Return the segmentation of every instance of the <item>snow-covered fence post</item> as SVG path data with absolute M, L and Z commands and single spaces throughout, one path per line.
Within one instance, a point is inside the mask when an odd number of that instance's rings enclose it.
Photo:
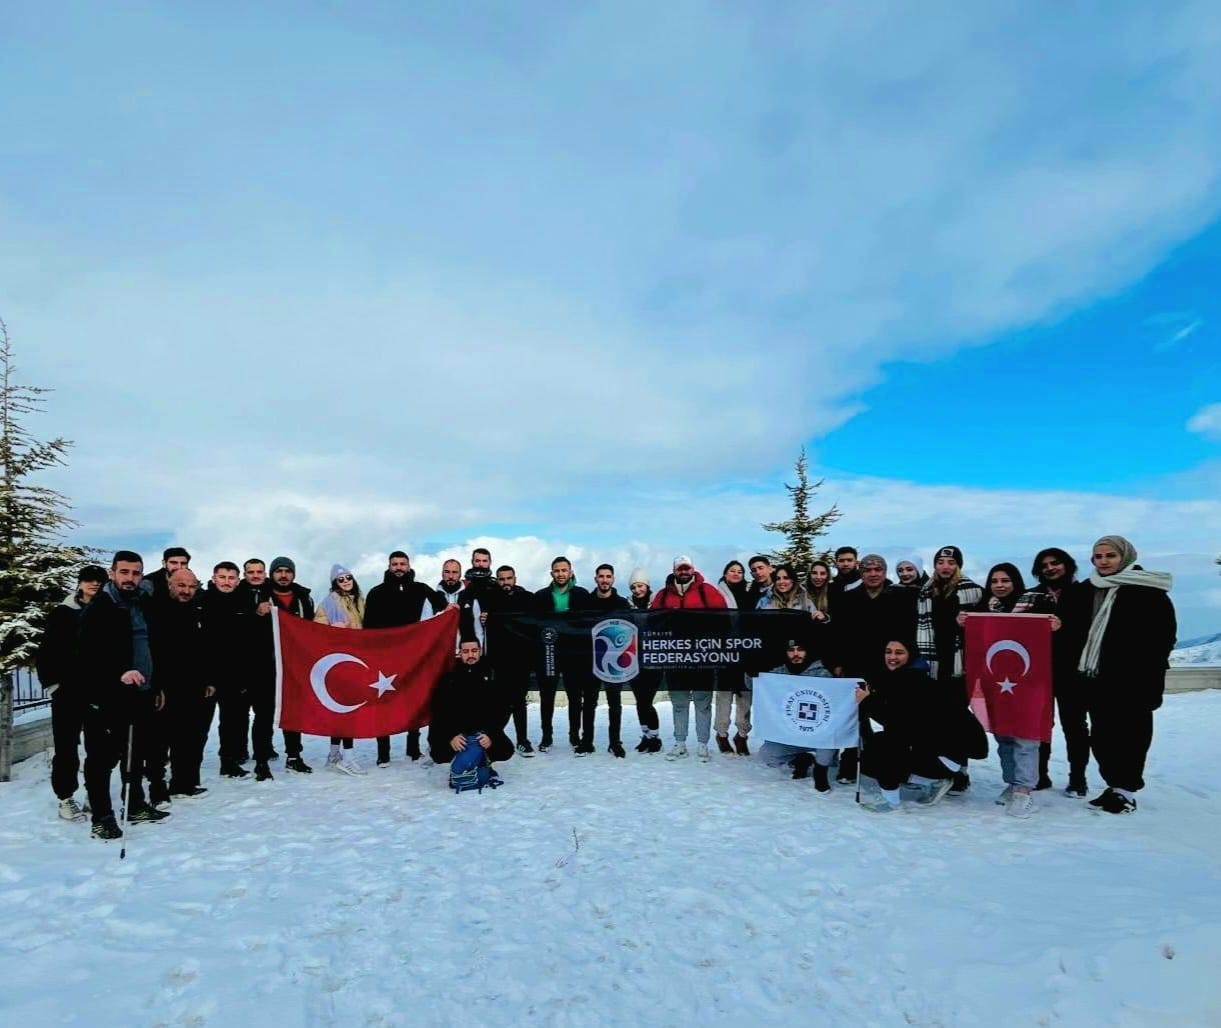
M 13 704 L 16 671 L 8 671 L 0 675 L 0 782 L 8 782 L 11 778 L 14 727 Z

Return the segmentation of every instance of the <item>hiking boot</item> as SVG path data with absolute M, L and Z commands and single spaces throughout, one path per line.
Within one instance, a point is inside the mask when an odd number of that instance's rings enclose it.
M 1031 793 L 1014 791 L 1006 807 L 1005 813 L 1016 818 L 1025 819 L 1030 817 L 1034 811 L 1033 797 Z
M 532 758 L 534 755 L 534 748 L 528 739 L 517 742 L 516 751 L 519 755 L 525 758 Z
M 955 772 L 950 782 L 949 795 L 956 796 L 964 794 L 970 789 L 970 781 L 969 774 L 964 771 Z
M 79 822 L 85 820 L 87 816 L 73 797 L 59 800 L 58 807 L 58 815 L 60 819 L 72 822 Z
M 266 781 L 273 780 L 273 776 L 269 768 L 268 763 L 264 761 L 255 764 L 255 777 L 256 781 Z
M 225 777 L 236 778 L 245 778 L 251 773 L 242 767 L 237 762 L 222 762 L 220 769 L 220 774 Z
M 727 736 L 716 734 L 716 742 L 719 752 L 726 754 L 733 754 L 734 750 Z
M 666 755 L 666 759 L 672 761 L 688 757 L 688 750 L 685 742 L 676 742 L 670 751 Z
M 953 782 L 951 778 L 937 780 L 928 785 L 922 787 L 920 792 L 915 799 L 916 803 L 922 806 L 933 806 L 942 800 L 952 790 Z
M 635 752 L 642 753 L 651 752 L 651 738 L 647 735 L 643 735 L 635 748 Z
M 307 774 L 312 773 L 312 767 L 305 762 L 302 757 L 298 756 L 291 756 L 286 759 L 285 766 L 286 770 Z
M 1005 789 L 996 797 L 995 801 L 996 805 L 1006 806 L 1014 795 L 1014 787 L 1011 785 L 1006 785 Z
M 858 752 L 854 749 L 841 751 L 836 779 L 837 783 L 845 785 L 855 784 L 858 765 Z
M 739 733 L 735 735 L 733 742 L 735 752 L 739 755 L 747 757 L 751 755 L 748 745 L 747 738 Z
M 1131 799 L 1112 789 L 1107 789 L 1100 798 L 1102 801 L 1098 806 L 1101 811 L 1113 814 L 1127 814 L 1135 812 L 1137 808 L 1135 799 Z
M 626 751 L 620 742 L 612 742 L 609 747 L 608 750 L 614 757 L 622 759 L 626 757 Z
M 169 811 L 161 811 L 146 803 L 132 809 L 128 813 L 127 820 L 129 824 L 156 823 L 164 820 L 172 816 Z
M 795 780 L 800 780 L 805 778 L 810 774 L 810 770 L 815 762 L 812 754 L 803 752 L 794 755 L 790 763 L 792 770 L 792 778 Z
M 119 828 L 114 816 L 110 815 L 92 824 L 91 837 L 105 841 L 108 841 L 121 838 L 123 834 Z
M 697 756 L 700 761 L 705 763 L 710 761 L 710 750 L 707 743 L 699 743 L 697 746 Z
M 826 793 L 831 791 L 829 779 L 829 768 L 815 762 L 812 767 L 814 786 L 816 790 L 821 793 Z
M 1079 773 L 1071 773 L 1068 784 L 1064 791 L 1064 795 L 1071 798 L 1084 798 L 1088 792 L 1088 787 L 1086 777 L 1083 771 Z

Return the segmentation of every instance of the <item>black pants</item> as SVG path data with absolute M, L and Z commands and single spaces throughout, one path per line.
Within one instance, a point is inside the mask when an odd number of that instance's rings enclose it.
M 489 762 L 505 761 L 511 758 L 516 750 L 514 744 L 501 729 L 485 731 L 493 744 L 485 751 Z M 431 758 L 438 764 L 449 764 L 456 755 L 450 744 L 452 736 L 442 739 L 436 738 L 430 733 L 429 742 Z
M 222 685 L 218 700 L 219 716 L 219 754 L 222 764 L 240 763 L 249 756 L 249 737 L 251 701 L 250 694 L 235 681 Z
M 581 740 L 592 744 L 594 734 L 599 693 L 602 686 L 596 681 L 586 685 L 582 691 L 582 709 Z M 605 692 L 608 706 L 609 730 L 609 740 L 611 744 L 621 743 L 622 700 L 621 695 L 621 686 L 605 684 Z
M 71 798 L 79 787 L 78 773 L 80 768 L 79 749 L 84 723 L 84 705 L 79 698 L 61 686 L 51 696 L 51 716 L 54 752 L 52 761 L 51 784 L 56 797 L 61 800 Z
M 1147 706 L 1131 702 L 1122 691 L 1106 692 L 1104 686 L 1119 684 L 1099 682 L 1094 688 L 1089 710 L 1091 728 L 1090 744 L 1102 778 L 1109 787 L 1135 792 L 1144 787 L 1143 771 L 1153 735 L 1153 713 Z
M 120 770 L 120 779 L 129 786 L 127 802 L 129 810 L 141 807 L 146 803 L 142 782 L 143 774 L 142 760 L 136 759 L 143 745 L 144 697 L 140 696 L 115 707 L 101 709 L 87 705 L 84 714 L 84 730 L 86 754 L 84 776 L 93 822 L 97 823 L 114 814 L 110 791 L 111 773 L 117 764 Z M 132 744 L 132 768 L 129 782 L 127 771 L 129 732 Z
M 137 752 L 138 757 L 143 760 L 145 777 L 148 782 L 152 802 L 156 803 L 167 795 L 166 771 L 170 758 L 172 735 L 172 723 L 170 711 L 176 697 L 167 697 L 165 706 L 159 711 L 154 709 L 148 714 L 142 735 L 142 746 Z
M 1087 718 L 1088 708 L 1084 689 L 1077 676 L 1073 675 L 1067 683 L 1062 684 L 1059 677 L 1055 683 L 1055 695 L 1062 733 L 1064 737 L 1068 762 L 1071 774 L 1084 774 L 1090 755 L 1090 731 Z M 1050 756 L 1050 744 L 1046 745 Z
M 518 745 L 528 740 L 527 711 L 527 698 L 530 686 L 530 675 L 528 671 L 522 671 L 515 665 L 497 667 L 496 673 L 497 687 L 503 691 L 503 696 L 514 726 L 514 732 Z
M 175 697 L 167 711 L 170 723 L 170 758 L 171 772 L 169 786 L 170 792 L 185 791 L 200 785 L 200 769 L 207 738 L 210 732 L 216 706 L 215 698 L 191 697 Z
M 583 699 L 581 683 L 573 676 L 566 674 L 562 676 L 568 707 L 569 741 L 574 747 L 580 740 Z M 552 726 L 555 698 L 560 678 L 539 678 L 540 708 L 543 741 L 548 742 L 552 739 Z
M 659 730 L 659 718 L 654 702 L 660 685 L 660 676 L 654 672 L 642 672 L 633 680 L 631 688 L 635 699 L 637 717 L 642 730 L 650 730 L 655 732 Z
M 219 712 L 220 757 L 222 762 L 240 763 L 252 754 L 256 762 L 267 762 L 274 751 L 273 741 L 275 706 L 275 683 L 255 681 L 251 682 L 231 682 L 223 686 L 218 702 Z M 300 754 L 300 733 L 292 733 L 296 738 L 296 752 L 290 744 L 289 732 L 285 732 L 285 749 L 290 756 Z M 254 716 L 252 725 L 250 717 L 252 711 Z
M 282 733 L 286 758 L 299 758 L 302 754 L 302 735 L 299 731 L 283 730 Z

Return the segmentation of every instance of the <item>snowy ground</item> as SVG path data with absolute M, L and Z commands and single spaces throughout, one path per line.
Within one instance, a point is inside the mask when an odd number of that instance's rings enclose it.
M 393 766 L 358 780 L 320 772 L 262 783 L 218 779 L 213 745 L 206 766 L 207 798 L 176 803 L 172 820 L 131 830 L 129 856 L 55 817 L 45 757 L 19 764 L 15 783 L 0 786 L 1 1023 L 8 1025 L 261 1025 L 534 1024 L 1221 1025 L 1221 809 L 1214 748 L 1221 729 L 1221 691 L 1171 696 L 1159 716 L 1147 787 L 1133 818 L 1090 814 L 1082 801 L 1041 793 L 1037 817 L 1023 824 L 991 803 L 1000 785 L 995 759 L 974 768 L 972 793 L 931 808 L 875 816 L 855 808 L 850 788 L 825 797 L 752 759 L 667 763 L 659 755 L 616 761 L 604 752 L 581 760 L 565 752 L 503 764 L 506 786 L 494 793 L 453 795 L 442 770 L 402 764 L 399 738 Z M 326 743 L 311 739 L 305 755 L 320 767 Z

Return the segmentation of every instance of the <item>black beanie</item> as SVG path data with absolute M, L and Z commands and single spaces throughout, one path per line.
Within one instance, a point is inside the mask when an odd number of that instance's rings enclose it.
M 955 562 L 958 568 L 962 569 L 964 562 L 963 553 L 958 547 L 952 546 L 945 546 L 937 550 L 933 560 L 947 556 L 951 557 Z

